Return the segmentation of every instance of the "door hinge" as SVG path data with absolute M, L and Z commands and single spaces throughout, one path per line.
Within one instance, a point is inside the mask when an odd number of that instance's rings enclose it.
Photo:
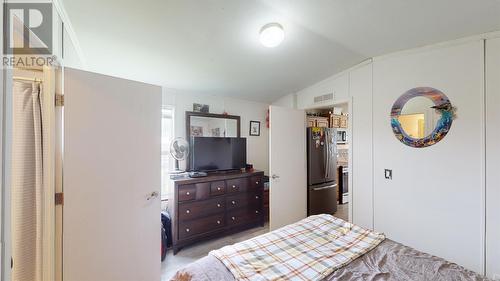
M 58 106 L 62 106 L 60 107 L 64 106 L 64 95 L 58 94 L 56 94 L 55 97 L 55 105 Z
M 55 203 L 56 207 L 58 205 L 64 205 L 64 193 L 60 192 L 62 193 L 55 193 Z

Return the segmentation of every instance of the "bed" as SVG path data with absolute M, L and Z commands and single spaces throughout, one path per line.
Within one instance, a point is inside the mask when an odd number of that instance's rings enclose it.
M 198 281 L 207 280 L 212 281 L 261 280 L 323 280 L 327 281 L 340 280 L 439 280 L 448 281 L 489 280 L 484 277 L 457 265 L 440 258 L 423 253 L 388 239 L 379 234 L 368 231 L 362 236 L 371 235 L 373 239 L 365 245 L 366 253 L 359 249 L 356 257 L 352 252 L 357 251 L 345 252 L 340 256 L 330 257 L 333 263 L 327 263 L 328 259 L 321 261 L 322 265 L 337 266 L 332 270 L 322 270 L 327 273 L 321 277 L 316 276 L 309 279 L 300 265 L 290 272 L 275 274 L 276 267 L 269 271 L 262 271 L 260 276 L 254 275 L 255 263 L 249 266 L 252 262 L 252 258 L 242 259 L 243 255 L 238 255 L 238 259 L 234 259 L 235 253 L 243 253 L 248 254 L 250 248 L 258 246 L 260 251 L 262 247 L 263 237 L 254 238 L 241 243 L 224 247 L 211 253 L 207 256 L 189 265 L 177 273 L 172 280 L 179 281 Z M 346 227 L 352 230 L 354 226 L 339 219 L 324 216 L 319 219 L 326 219 Z M 346 249 L 345 244 L 337 242 L 344 238 L 341 235 L 327 245 L 333 245 L 338 248 Z M 290 243 L 293 239 L 280 237 L 281 241 L 285 244 L 292 244 L 295 252 L 296 246 L 303 243 L 294 241 Z M 328 235 L 338 230 L 338 226 L 334 229 L 324 229 Z M 317 217 L 308 219 L 305 223 L 309 224 L 313 221 L 318 221 Z M 246 268 L 246 275 L 242 277 L 240 268 Z M 359 231 L 367 231 L 361 228 L 357 227 L 356 235 L 361 235 Z M 280 231 L 290 234 L 290 228 Z M 297 233 L 305 233 L 304 229 L 299 229 Z M 287 259 L 287 263 L 294 263 L 293 259 Z M 322 251 L 322 256 L 332 250 Z M 272 247 L 276 248 L 276 240 L 274 240 Z M 339 233 L 346 234 L 341 228 Z M 314 225 L 314 229 L 319 229 L 318 225 Z M 301 268 L 302 272 L 297 272 L 297 268 Z M 253 240 L 252 244 L 246 242 Z M 272 235 L 272 233 L 263 235 Z

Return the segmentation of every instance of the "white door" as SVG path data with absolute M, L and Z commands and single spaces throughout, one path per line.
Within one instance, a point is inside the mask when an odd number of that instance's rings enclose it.
M 403 55 L 386 57 L 374 61 L 373 67 L 374 169 L 374 219 L 375 230 L 383 232 L 391 239 L 428 253 L 442 257 L 479 273 L 483 272 L 484 242 L 484 161 L 484 108 L 483 71 L 484 67 L 483 42 L 477 41 L 463 44 L 414 52 Z M 393 104 L 405 91 L 417 87 L 433 87 L 447 95 L 453 105 L 458 108 L 457 116 L 447 136 L 437 144 L 426 148 L 412 148 L 401 143 L 393 134 L 389 117 Z M 384 169 L 393 169 L 392 180 L 384 178 Z
M 64 164 L 63 255 L 63 281 L 115 281 L 160 280 L 160 250 L 161 240 L 160 199 L 150 194 L 160 192 L 161 87 L 78 70 L 65 68 L 64 143 Z
M 306 154 L 306 120 L 304 111 L 274 106 L 270 106 L 270 173 L 271 177 L 270 194 L 270 229 L 274 230 L 285 225 L 296 222 L 306 217 L 307 213 L 307 177 Z

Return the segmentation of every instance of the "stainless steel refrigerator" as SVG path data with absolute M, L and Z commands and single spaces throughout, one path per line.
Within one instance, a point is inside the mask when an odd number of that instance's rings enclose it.
M 337 198 L 338 194 L 337 177 L 337 145 L 336 141 L 337 135 L 336 129 L 330 128 L 321 128 L 311 127 L 307 129 L 307 162 L 308 184 L 308 215 L 325 214 L 334 214 L 337 210 Z

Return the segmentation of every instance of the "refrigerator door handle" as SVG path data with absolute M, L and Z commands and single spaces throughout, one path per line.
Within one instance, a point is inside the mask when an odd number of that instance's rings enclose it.
M 338 186 L 339 185 L 336 184 L 332 185 L 322 187 L 314 188 L 313 187 L 313 191 L 318 191 L 327 189 L 334 188 Z
M 329 133 L 328 129 L 326 129 L 324 130 L 325 134 L 325 148 L 324 146 L 326 156 L 325 159 L 325 169 L 324 176 L 325 174 L 325 179 L 328 178 L 328 174 L 329 158 Z

